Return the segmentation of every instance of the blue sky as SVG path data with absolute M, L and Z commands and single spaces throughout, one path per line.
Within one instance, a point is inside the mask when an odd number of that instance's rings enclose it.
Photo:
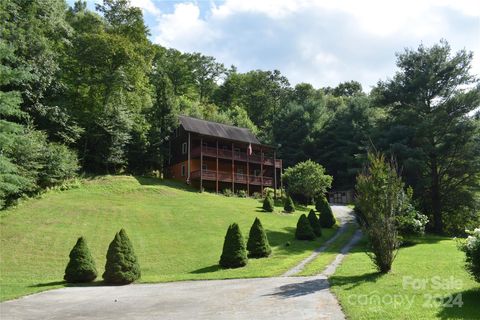
M 146 22 L 150 29 L 152 41 L 161 45 L 178 49 L 185 52 L 198 52 L 213 56 L 226 65 L 235 65 L 240 72 L 256 69 L 270 70 L 277 69 L 287 76 L 292 84 L 307 81 L 316 87 L 335 86 L 340 82 L 354 80 L 360 81 L 367 91 L 379 80 L 392 77 L 395 71 L 395 52 L 401 52 L 405 47 L 416 48 L 420 43 L 431 45 L 444 37 L 455 51 L 464 48 L 474 52 L 473 72 L 480 76 L 480 0 L 405 0 L 401 1 L 359 0 L 257 0 L 185 1 L 131 0 L 132 5 L 142 8 Z M 94 0 L 89 0 L 89 7 L 93 8 Z

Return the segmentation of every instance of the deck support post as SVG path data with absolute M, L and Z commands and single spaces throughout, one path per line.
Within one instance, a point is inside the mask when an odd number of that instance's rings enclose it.
M 275 201 L 277 199 L 277 195 L 276 191 L 277 187 L 277 182 L 276 165 L 276 151 L 274 151 L 273 158 L 274 175 L 274 197 Z
M 219 188 L 218 171 L 218 158 L 219 154 L 218 143 L 218 138 L 216 141 L 216 191 L 217 195 L 219 192 Z
M 264 182 L 263 179 L 263 163 L 264 161 L 263 150 L 264 149 L 260 148 L 261 158 L 261 167 L 260 171 L 261 179 L 261 193 L 263 197 Z
M 190 153 L 191 145 L 191 140 L 190 131 L 188 134 L 188 139 L 187 154 L 188 152 L 187 159 L 187 183 L 190 184 L 191 164 L 190 165 L 191 160 L 191 151 Z
M 201 138 L 200 141 L 200 192 L 203 192 L 203 138 Z
M 234 170 L 234 143 L 232 143 L 232 166 L 231 170 L 232 180 L 232 192 L 235 193 L 234 176 L 235 175 Z
M 250 196 L 249 181 L 250 177 L 249 164 L 249 152 L 250 148 L 247 147 L 247 165 L 246 172 L 247 188 L 247 196 Z

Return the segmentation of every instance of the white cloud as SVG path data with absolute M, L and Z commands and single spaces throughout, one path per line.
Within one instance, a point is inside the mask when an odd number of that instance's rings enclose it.
M 376 0 L 330 0 L 318 1 L 296 0 L 227 0 L 218 4 L 211 3 L 210 7 L 194 2 L 176 3 L 171 13 L 156 13 L 157 20 L 152 32 L 154 41 L 168 47 L 190 52 L 195 51 L 214 56 L 227 65 L 234 64 L 243 72 L 253 69 L 278 69 L 294 83 L 306 81 L 318 86 L 334 86 L 339 82 L 354 79 L 360 81 L 366 89 L 378 81 L 392 75 L 395 68 L 395 53 L 406 47 L 415 47 L 422 43 L 430 45 L 443 38 L 447 39 L 455 50 L 465 48 L 475 52 L 474 72 L 480 74 L 480 3 L 476 0 L 406 0 L 399 2 Z M 145 9 L 150 1 L 142 1 Z
M 132 0 L 130 1 L 132 6 L 141 8 L 144 12 L 146 12 L 155 16 L 159 16 L 161 12 L 157 6 L 156 6 L 152 0 Z

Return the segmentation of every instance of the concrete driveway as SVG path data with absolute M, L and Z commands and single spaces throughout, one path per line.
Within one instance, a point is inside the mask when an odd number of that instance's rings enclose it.
M 158 319 L 243 319 L 247 320 L 256 319 L 344 319 L 344 315 L 336 299 L 329 290 L 327 276 L 333 272 L 355 240 L 352 240 L 328 269 L 327 273 L 316 276 L 308 277 L 286 277 L 199 281 L 189 281 L 155 284 L 138 284 L 125 286 L 85 287 L 69 287 L 36 294 L 0 304 L 0 315 L 2 320 L 19 319 L 76 319 L 127 319 L 131 320 Z M 333 206 L 335 214 L 345 222 L 350 220 L 349 209 L 345 207 Z M 322 253 L 318 251 L 312 254 Z M 295 271 L 302 269 L 297 267 Z

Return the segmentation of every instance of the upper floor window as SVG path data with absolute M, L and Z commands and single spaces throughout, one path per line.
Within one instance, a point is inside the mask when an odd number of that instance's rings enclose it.
M 181 168 L 181 176 L 184 177 L 185 175 L 185 165 L 182 165 Z
M 187 144 L 185 141 L 182 145 L 182 154 L 186 154 L 187 152 Z

